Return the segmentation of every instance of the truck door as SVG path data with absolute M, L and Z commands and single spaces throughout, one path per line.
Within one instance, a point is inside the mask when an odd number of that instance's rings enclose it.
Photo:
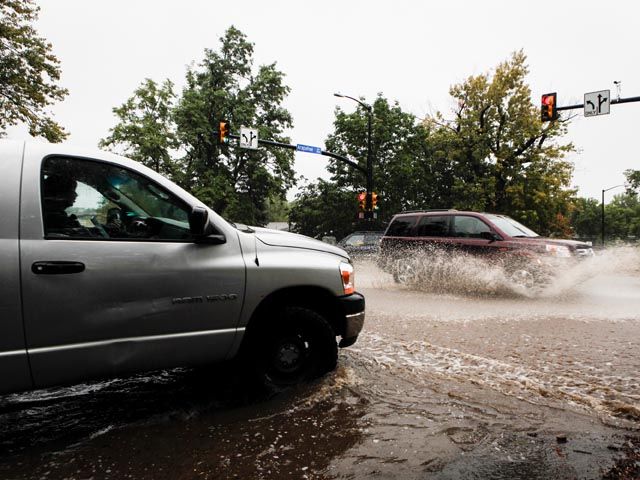
M 0 220 L 0 288 L 0 393 L 30 388 L 32 384 L 30 375 L 20 307 L 19 225 L 20 174 L 22 162 L 23 143 L 13 142 L 1 142 L 0 147 Z
M 192 207 L 178 195 L 145 174 L 119 164 L 90 159 L 61 156 L 42 157 L 35 154 L 24 158 L 22 227 L 24 234 L 21 247 L 24 316 L 27 341 L 34 380 L 37 386 L 73 381 L 90 377 L 209 362 L 225 358 L 234 339 L 244 293 L 245 269 L 237 237 L 228 234 L 226 243 L 218 245 L 195 244 L 190 235 L 187 217 Z

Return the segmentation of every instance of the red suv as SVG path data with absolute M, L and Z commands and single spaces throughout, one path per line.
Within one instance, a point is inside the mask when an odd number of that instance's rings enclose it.
M 545 267 L 552 258 L 564 258 L 594 256 L 591 244 L 571 240 L 544 238 L 525 226 L 505 215 L 453 210 L 428 210 L 403 212 L 393 217 L 380 243 L 379 266 L 384 270 L 393 274 L 396 281 L 404 281 L 407 270 L 411 269 L 411 254 L 417 250 L 427 252 L 434 250 L 456 251 L 476 256 L 484 256 L 492 261 L 499 261 L 512 278 L 527 286 L 535 282 L 542 273 L 548 270 Z

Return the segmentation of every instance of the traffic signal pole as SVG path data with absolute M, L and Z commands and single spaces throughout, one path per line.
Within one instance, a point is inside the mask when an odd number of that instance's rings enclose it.
M 377 216 L 375 210 L 377 210 L 378 196 L 373 190 L 373 170 L 371 138 L 372 128 L 372 113 L 369 109 L 368 122 L 367 159 L 366 168 L 342 155 L 315 147 L 291 144 L 269 140 L 264 140 L 257 138 L 258 145 L 267 146 L 272 146 L 299 151 L 308 151 L 312 153 L 318 153 L 324 156 L 328 156 L 348 165 L 364 174 L 366 181 L 366 193 L 358 193 L 359 209 L 360 218 L 372 220 Z M 242 136 L 230 133 L 229 125 L 227 121 L 219 121 L 218 137 L 218 141 L 221 145 L 227 143 L 227 139 L 240 141 Z M 304 150 L 298 147 L 305 147 L 312 150 Z
M 372 139 L 372 115 L 371 106 L 368 106 L 368 128 L 367 151 L 366 184 L 366 205 L 365 218 L 369 219 L 373 219 L 373 203 L 372 199 L 373 191 L 373 175 L 372 152 L 372 147 L 371 143 Z
M 621 98 L 615 99 L 610 101 L 611 104 L 619 104 L 636 102 L 640 102 L 640 95 L 635 97 Z M 556 110 L 559 111 L 577 109 L 584 109 L 584 103 L 581 104 L 572 105 L 566 106 L 560 106 L 556 107 Z
M 321 150 L 320 154 L 324 156 L 330 157 L 347 164 L 352 167 L 369 176 L 369 170 L 362 167 L 356 163 L 341 155 L 329 151 Z M 272 146 L 294 150 L 298 149 L 298 145 L 289 144 L 275 141 L 258 139 L 258 145 Z M 236 140 L 240 140 L 240 136 L 233 134 L 227 134 L 226 137 L 232 139 Z

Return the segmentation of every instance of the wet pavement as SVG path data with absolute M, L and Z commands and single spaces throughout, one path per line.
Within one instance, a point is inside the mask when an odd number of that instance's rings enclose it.
M 247 389 L 230 367 L 211 370 L 174 370 L 129 378 L 0 397 L 0 479 L 50 478 L 57 479 L 113 478 L 184 479 L 198 478 L 421 479 L 565 479 L 640 478 L 640 300 L 640 263 L 635 251 L 620 249 L 562 271 L 544 291 L 528 292 L 505 289 L 498 273 L 469 262 L 455 266 L 455 280 L 443 285 L 423 277 L 401 286 L 366 260 L 358 264 L 357 285 L 367 298 L 367 318 L 364 333 L 355 345 L 340 352 L 339 369 L 318 381 L 271 397 Z

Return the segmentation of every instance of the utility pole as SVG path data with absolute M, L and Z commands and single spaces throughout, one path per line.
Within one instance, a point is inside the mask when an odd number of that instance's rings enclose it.
M 625 186 L 624 184 L 620 184 L 615 186 L 604 189 L 602 189 L 601 213 L 601 235 L 602 245 L 604 248 L 605 242 L 605 198 L 604 194 L 608 191 L 617 188 Z

